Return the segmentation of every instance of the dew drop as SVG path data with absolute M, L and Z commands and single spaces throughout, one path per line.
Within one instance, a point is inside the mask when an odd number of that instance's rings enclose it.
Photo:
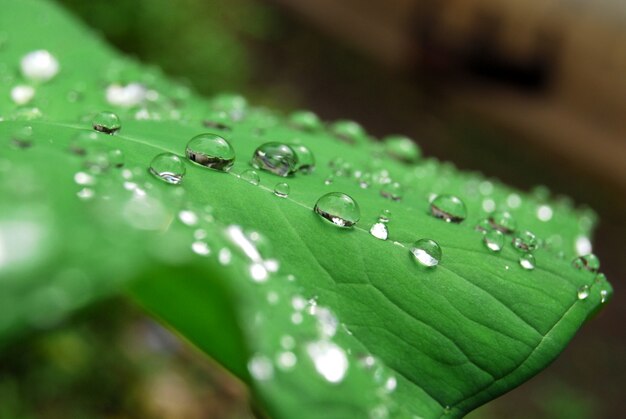
M 537 217 L 540 221 L 546 222 L 551 220 L 553 216 L 553 211 L 551 207 L 547 205 L 542 205 L 537 208 L 537 209 L 536 213 Z
M 207 243 L 202 241 L 197 240 L 199 241 L 194 241 L 191 246 L 193 252 L 201 256 L 206 256 L 210 254 L 210 249 Z
M 253 170 L 249 169 L 250 170 L 246 170 L 240 174 L 240 178 L 244 180 L 253 185 L 258 186 L 260 183 L 260 178 L 257 172 Z
M 145 86 L 139 83 L 130 83 L 130 84 L 123 86 L 119 84 L 112 84 L 107 87 L 105 93 L 106 100 L 110 105 L 122 107 L 132 107 L 138 105 L 146 99 L 147 94 L 147 90 Z
M 17 128 L 12 132 L 11 137 L 12 144 L 16 147 L 24 149 L 32 146 L 33 142 L 33 128 L 29 125 L 24 125 L 26 126 L 21 126 Z
M 319 129 L 322 124 L 319 118 L 315 113 L 308 111 L 295 111 L 289 116 L 288 121 L 289 125 L 297 129 L 304 131 L 314 131 Z
M 220 171 L 229 171 L 235 160 L 235 151 L 229 142 L 219 135 L 208 133 L 204 133 L 194 137 L 187 143 L 185 152 L 188 159 L 197 164 L 208 168 Z
M 314 211 L 323 218 L 340 227 L 351 227 L 359 221 L 360 217 L 360 209 L 357 203 L 349 195 L 338 192 L 331 192 L 319 198 L 314 207 Z
M 288 197 L 288 196 L 290 192 L 290 188 L 288 184 L 283 182 L 284 183 L 277 183 L 274 188 L 274 194 L 279 197 L 284 198 Z
M 607 301 L 608 297 L 608 290 L 604 289 L 603 289 L 600 291 L 601 303 L 605 303 Z
M 486 231 L 483 237 L 483 242 L 488 249 L 494 252 L 500 252 L 504 245 L 504 235 L 500 231 L 496 230 L 490 230 Z
M 149 172 L 157 178 L 167 183 L 176 185 L 181 183 L 186 171 L 184 163 L 180 157 L 171 153 L 161 153 L 153 158 L 150 164 Z
M 333 175 L 329 175 L 324 181 L 325 186 L 326 185 L 329 185 L 333 183 L 334 179 L 334 177 Z
M 410 251 L 415 261 L 421 265 L 429 268 L 437 266 L 440 262 L 442 258 L 442 250 L 438 243 L 430 239 L 421 239 L 412 244 Z
M 370 229 L 370 234 L 376 238 L 382 240 L 387 240 L 388 236 L 388 229 L 386 224 L 382 222 L 377 222 L 372 225 Z
M 372 177 L 371 173 L 367 172 L 361 173 L 358 179 L 359 188 L 365 189 L 369 188 L 372 183 Z
M 467 210 L 463 201 L 457 197 L 452 195 L 439 195 L 430 202 L 430 209 L 431 213 L 434 217 L 445 220 L 446 222 L 459 223 L 463 221 L 467 216 Z
M 259 354 L 256 354 L 249 360 L 248 365 L 248 369 L 253 378 L 260 381 L 265 381 L 269 380 L 273 378 L 274 372 L 273 366 L 271 360 L 264 356 Z
M 489 223 L 493 229 L 498 230 L 504 234 L 510 234 L 515 231 L 516 227 L 516 222 L 513 216 L 507 211 L 498 211 L 491 214 L 488 218 Z
M 519 259 L 519 263 L 521 267 L 527 270 L 533 270 L 535 267 L 535 257 L 530 253 L 526 253 L 521 255 Z
M 338 383 L 342 381 L 348 369 L 348 360 L 345 351 L 337 345 L 328 341 L 324 340 L 307 344 L 307 352 L 314 364 L 316 371 L 326 379 L 329 383 Z
M 11 89 L 10 96 L 14 103 L 18 105 L 24 105 L 30 102 L 34 98 L 35 94 L 35 90 L 32 86 L 22 85 L 17 85 Z
M 522 202 L 521 196 L 515 193 L 511 193 L 513 194 L 508 195 L 506 202 L 509 207 L 510 208 L 514 209 L 519 208 Z
M 20 66 L 23 77 L 33 81 L 44 82 L 53 78 L 59 71 L 60 66 L 56 58 L 51 53 L 46 50 L 37 50 L 27 54 L 21 59 Z
M 345 142 L 353 144 L 358 142 L 362 140 L 366 135 L 365 131 L 361 125 L 353 121 L 345 120 L 340 120 L 333 123 L 330 127 L 332 133 L 339 139 Z
M 307 146 L 300 144 L 290 144 L 290 146 L 296 154 L 297 161 L 296 170 L 304 174 L 309 174 L 313 172 L 315 168 L 315 160 L 314 156 L 312 152 Z
M 600 261 L 595 254 L 589 252 L 589 254 L 575 258 L 572 263 L 575 268 L 581 270 L 586 270 L 595 273 L 599 271 L 600 265 Z
M 381 196 L 394 201 L 398 201 L 402 199 L 404 192 L 404 188 L 400 183 L 396 182 L 391 182 L 382 186 L 380 192 Z
M 391 211 L 387 209 L 384 209 L 380 212 L 379 217 L 379 221 L 385 223 L 389 222 L 391 217 Z
M 292 175 L 297 170 L 298 164 L 298 159 L 295 151 L 289 145 L 276 142 L 269 142 L 258 147 L 254 152 L 251 163 L 256 169 L 260 169 L 284 177 Z
M 97 131 L 112 135 L 119 131 L 121 127 L 121 123 L 118 115 L 112 112 L 108 111 L 104 111 L 97 114 L 93 119 L 93 129 Z
M 578 300 L 586 300 L 589 296 L 590 294 L 590 290 L 588 285 L 582 285 L 577 291 L 577 296 Z
M 297 357 L 293 352 L 289 351 L 284 351 L 279 353 L 277 357 L 277 364 L 280 368 L 284 370 L 289 370 L 296 366 L 297 361 Z
M 383 139 L 386 153 L 395 159 L 408 163 L 415 163 L 421 158 L 421 151 L 418 145 L 408 137 L 399 135 L 391 135 Z
M 576 238 L 575 246 L 577 255 L 581 256 L 584 255 L 588 254 L 592 252 L 592 245 L 590 240 L 588 237 L 581 235 Z
M 524 231 L 519 233 L 513 238 L 512 243 L 515 249 L 521 252 L 532 252 L 536 249 L 538 245 L 538 241 L 536 237 L 532 232 L 528 231 Z

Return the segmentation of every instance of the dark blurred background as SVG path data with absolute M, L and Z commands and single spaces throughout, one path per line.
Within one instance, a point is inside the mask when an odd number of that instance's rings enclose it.
M 357 120 L 375 137 L 398 132 L 416 139 L 426 155 L 453 161 L 460 169 L 477 170 L 527 191 L 539 184 L 572 197 L 578 205 L 587 204 L 598 212 L 600 223 L 594 241 L 594 252 L 601 257 L 602 269 L 615 288 L 614 301 L 581 331 L 557 361 L 540 375 L 471 415 L 472 419 L 521 418 L 593 419 L 625 417 L 626 338 L 623 278 L 626 272 L 626 117 L 626 7 L 618 1 L 540 0 L 99 0 L 58 0 L 121 50 L 184 81 L 204 95 L 233 90 L 249 97 L 253 103 L 281 109 L 309 108 L 326 120 L 345 118 Z M 22 362 L 0 368 L 0 372 L 18 372 L 19 382 L 0 378 L 0 417 L 48 418 L 131 417 L 180 418 L 253 418 L 243 386 L 125 303 L 113 316 L 105 303 L 82 312 L 48 335 L 35 337 L 14 347 Z M 33 400 L 27 407 L 18 402 L 27 396 Z

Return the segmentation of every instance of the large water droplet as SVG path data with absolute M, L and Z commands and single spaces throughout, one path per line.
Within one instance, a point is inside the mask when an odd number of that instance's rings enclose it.
M 246 170 L 240 174 L 240 178 L 244 180 L 253 185 L 258 186 L 260 183 L 260 178 L 257 172 L 253 170 L 249 169 L 250 170 Z
M 530 253 L 526 253 L 521 255 L 519 259 L 519 263 L 521 267 L 527 270 L 531 270 L 535 269 L 536 262 L 535 261 L 535 257 Z
M 483 237 L 483 241 L 486 247 L 490 250 L 494 252 L 499 252 L 502 250 L 504 243 L 504 234 L 497 230 L 490 230 L 485 232 Z
M 452 195 L 438 195 L 430 204 L 430 209 L 431 213 L 434 217 L 442 219 L 447 222 L 458 223 L 462 222 L 467 216 L 467 210 L 463 201 L 457 197 Z
M 388 230 L 387 225 L 383 222 L 380 221 L 376 223 L 371 226 L 370 230 L 370 234 L 376 238 L 382 240 L 387 240 L 388 236 Z
M 185 152 L 188 159 L 195 163 L 208 168 L 220 171 L 229 171 L 235 160 L 235 151 L 229 142 L 221 136 L 209 133 L 206 133 L 195 136 L 187 143 Z
M 297 156 L 294 150 L 286 144 L 275 142 L 270 142 L 259 146 L 254 152 L 251 163 L 255 168 L 267 171 L 276 175 L 285 177 L 291 175 L 297 170 L 298 164 Z
M 94 117 L 93 122 L 93 126 L 94 130 L 108 134 L 113 134 L 120 130 L 121 126 L 120 120 L 117 114 L 108 111 L 104 111 L 99 113 Z
M 186 171 L 184 163 L 180 157 L 171 153 L 163 153 L 154 157 L 150 164 L 149 171 L 151 174 L 169 184 L 180 184 L 182 181 Z
M 590 293 L 590 290 L 588 285 L 583 285 L 577 289 L 577 298 L 580 300 L 584 300 L 588 298 Z
M 421 156 L 421 151 L 418 145 L 409 138 L 405 136 L 397 135 L 387 136 L 384 140 L 385 150 L 392 158 L 408 163 L 415 163 Z
M 360 218 L 360 209 L 357 203 L 349 196 L 343 193 L 337 192 L 331 192 L 320 197 L 316 203 L 314 209 L 315 212 L 325 219 L 340 227 L 350 227 L 356 224 Z
M 319 118 L 315 113 L 308 111 L 296 111 L 290 115 L 288 120 L 290 125 L 298 129 L 305 131 L 313 131 L 319 129 L 321 126 L 321 122 Z
M 296 154 L 297 160 L 296 170 L 302 173 L 307 174 L 312 173 L 315 168 L 315 159 L 313 154 L 311 150 L 306 146 L 302 144 L 290 144 L 291 148 L 293 149 Z
M 404 194 L 404 189 L 402 185 L 398 182 L 391 182 L 382 186 L 380 192 L 381 196 L 392 200 L 397 201 L 401 200 Z
M 591 253 L 586 255 L 575 258 L 572 263 L 575 268 L 581 270 L 585 270 L 596 273 L 600 267 L 600 261 L 595 254 Z
M 498 211 L 491 214 L 488 218 L 491 227 L 500 231 L 504 234 L 510 234 L 515 231 L 517 225 L 515 220 L 513 216 L 507 211 Z
M 523 252 L 532 252 L 536 249 L 538 245 L 538 241 L 536 237 L 532 232 L 528 231 L 524 231 L 517 234 L 513 239 L 512 243 L 516 250 Z
M 414 260 L 424 267 L 434 267 L 438 265 L 442 258 L 442 250 L 438 243 L 430 239 L 420 239 L 413 244 L 410 251 L 414 258 Z
M 338 383 L 342 381 L 347 371 L 349 365 L 345 351 L 334 343 L 324 340 L 311 343 L 307 345 L 307 352 L 313 362 L 318 373 L 331 383 Z
M 279 197 L 284 198 L 288 196 L 290 192 L 290 188 L 288 184 L 283 182 L 284 183 L 277 183 L 274 188 L 274 194 Z
M 49 80 L 55 76 L 59 71 L 60 66 L 55 57 L 49 52 L 45 50 L 37 50 L 27 54 L 21 59 L 20 66 L 23 76 L 28 79 L 33 81 L 44 82 Z

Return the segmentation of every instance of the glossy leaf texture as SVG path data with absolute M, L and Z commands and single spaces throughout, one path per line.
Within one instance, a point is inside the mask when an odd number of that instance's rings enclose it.
M 476 173 L 463 173 L 450 164 L 422 157 L 401 139 L 378 143 L 352 122 L 323 125 L 307 114 L 286 115 L 251 106 L 237 94 L 201 99 L 187 87 L 167 80 L 160 72 L 122 57 L 59 8 L 45 1 L 1 1 L 0 27 L 3 31 L 0 47 L 0 303 L 5 313 L 0 319 L 2 344 L 21 334 L 52 326 L 72 310 L 101 295 L 122 289 L 150 312 L 249 384 L 263 409 L 275 418 L 340 417 L 456 418 L 524 382 L 547 366 L 591 315 L 612 295 L 611 286 L 601 274 L 571 266 L 575 257 L 590 250 L 589 238 L 595 221 L 593 212 L 574 209 L 568 199 L 552 199 L 540 190 L 528 195 Z M 308 147 L 316 159 L 316 169 L 282 177 L 257 168 L 258 185 L 250 164 L 257 147 L 269 142 Z M 489 251 L 477 226 L 494 229 L 483 221 L 495 210 L 511 212 L 519 232 L 531 230 L 539 240 L 533 270 L 523 269 L 512 235 L 505 233 L 501 252 Z M 187 141 L 203 132 L 223 136 L 235 149 L 235 165 L 227 172 L 203 168 L 184 157 Z M 352 197 L 360 208 L 360 220 L 351 228 L 340 228 L 312 211 L 320 196 L 339 191 Z M 35 50 L 48 50 L 59 63 L 59 72 L 47 81 L 33 81 L 20 72 L 20 59 Z M 185 172 L 179 184 L 169 184 L 148 172 L 154 157 L 169 152 L 182 159 Z M 448 221 L 431 215 L 431 199 L 443 193 L 461 198 L 468 213 Z M 417 263 L 410 250 L 417 239 L 435 240 L 443 253 L 436 267 L 426 268 Z M 109 110 L 120 116 L 121 129 L 113 135 L 92 131 L 94 116 Z M 25 102 L 15 86 L 33 87 L 34 96 Z

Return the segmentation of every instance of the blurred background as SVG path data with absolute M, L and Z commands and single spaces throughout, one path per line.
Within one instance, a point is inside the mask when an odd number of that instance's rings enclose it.
M 558 360 L 537 377 L 470 415 L 471 419 L 512 418 L 600 419 L 625 417 L 624 388 L 626 377 L 625 278 L 626 270 L 626 72 L 626 3 L 616 1 L 544 0 L 110 0 L 57 0 L 124 52 L 163 69 L 205 95 L 226 91 L 242 92 L 252 103 L 287 110 L 307 107 L 326 120 L 344 118 L 357 120 L 376 137 L 399 132 L 415 139 L 426 155 L 452 161 L 461 169 L 476 170 L 528 191 L 540 183 L 556 194 L 570 195 L 577 205 L 587 204 L 598 212 L 600 220 L 593 251 L 601 257 L 602 269 L 615 288 L 614 301 L 577 335 Z M 47 334 L 28 338 L 11 347 L 7 358 L 17 362 L 0 364 L 0 418 L 254 418 L 244 386 L 122 300 L 114 302 L 119 309 L 111 313 L 109 300 L 81 312 Z

